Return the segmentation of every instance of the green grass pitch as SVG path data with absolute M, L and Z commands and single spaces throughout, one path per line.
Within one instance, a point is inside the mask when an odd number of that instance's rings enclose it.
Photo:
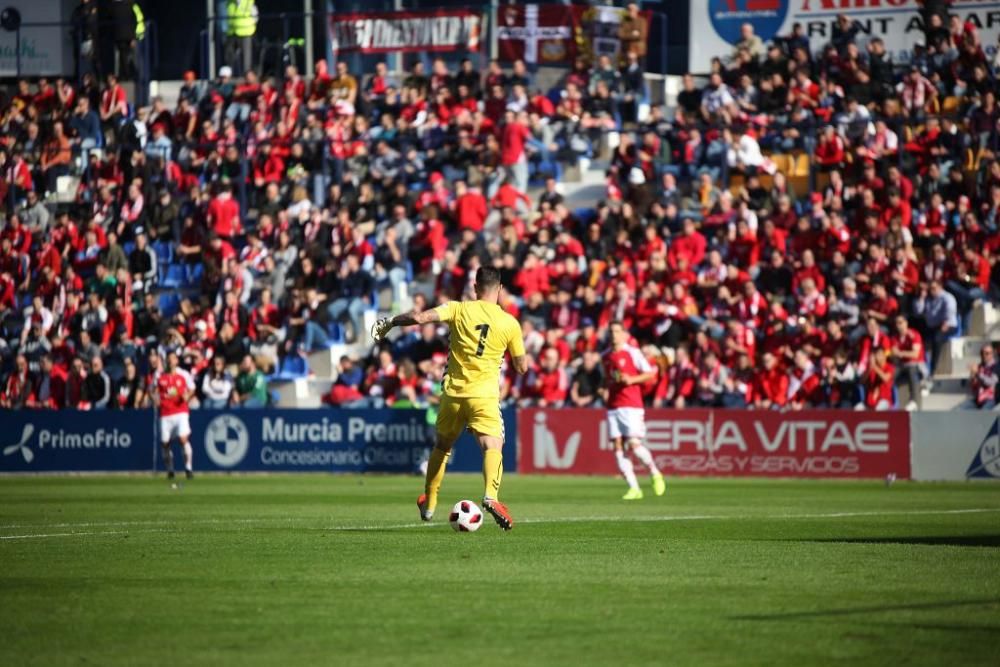
M 475 534 L 455 534 L 444 519 L 452 502 L 481 495 L 481 479 L 473 475 L 448 475 L 437 521 L 421 526 L 413 502 L 422 485 L 416 477 L 342 476 L 201 477 L 172 492 L 165 480 L 145 477 L 0 478 L 0 665 L 479 665 L 972 665 L 1000 665 L 1000 485 L 761 481 L 669 481 L 667 496 L 625 504 L 620 480 L 507 476 L 502 493 L 519 523 L 505 535 L 491 521 Z

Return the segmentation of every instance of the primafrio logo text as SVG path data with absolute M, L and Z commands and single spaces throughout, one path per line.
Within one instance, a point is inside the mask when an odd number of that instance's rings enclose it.
M 32 463 L 34 459 L 33 443 L 38 450 L 51 449 L 126 449 L 132 445 L 131 433 L 120 431 L 116 428 L 108 429 L 98 429 L 89 432 L 69 431 L 62 429 L 40 429 L 32 442 L 35 431 L 34 424 L 28 423 L 23 428 L 20 441 L 5 446 L 2 453 L 6 456 L 20 453 L 26 463 Z

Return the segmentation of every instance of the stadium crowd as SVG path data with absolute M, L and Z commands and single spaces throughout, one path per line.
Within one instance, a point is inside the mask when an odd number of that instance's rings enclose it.
M 1000 294 L 1000 112 L 995 62 L 988 61 L 975 28 L 952 20 L 902 69 L 892 66 L 879 39 L 866 40 L 846 16 L 829 47 L 813 54 L 800 30 L 765 46 L 748 25 L 731 59 L 714 61 L 707 85 L 686 75 L 675 109 L 644 108 L 643 44 L 633 44 L 620 62 L 578 60 L 555 89 L 542 92 L 524 62 L 478 71 L 469 59 L 451 71 L 442 59 L 395 77 L 381 63 L 371 76 L 320 61 L 310 81 L 290 66 L 280 77 L 234 76 L 227 66 L 210 82 L 187 75 L 175 106 L 161 99 L 136 110 L 116 77 L 23 81 L 0 105 L 0 197 L 5 215 L 0 240 L 0 407 L 132 408 L 149 404 L 148 390 L 169 352 L 178 352 L 204 406 L 267 404 L 269 376 L 305 375 L 307 354 L 339 342 L 364 344 L 369 311 L 411 301 L 416 309 L 468 294 L 478 266 L 498 266 L 508 289 L 502 305 L 521 320 L 533 369 L 523 378 L 506 377 L 502 396 L 517 404 L 599 406 L 602 381 L 600 358 L 610 321 L 621 320 L 662 372 L 646 389 L 650 405 L 791 408 L 810 406 L 892 408 L 905 384 L 911 410 L 918 405 L 946 340 L 961 333 L 974 303 Z M 354 358 L 344 356 L 328 402 L 339 405 L 420 405 L 434 400 L 446 361 L 445 333 L 429 325 Z M 569 209 L 559 191 L 564 169 L 610 151 L 606 197 L 592 207 Z M 999 369 L 988 347 L 970 377 L 977 406 L 993 406 Z

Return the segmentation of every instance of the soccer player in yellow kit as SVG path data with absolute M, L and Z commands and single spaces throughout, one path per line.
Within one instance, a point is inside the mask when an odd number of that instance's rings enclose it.
M 417 500 L 422 520 L 429 521 L 433 516 L 448 457 L 456 440 L 467 426 L 483 450 L 483 471 L 485 486 L 483 506 L 504 530 L 511 530 L 514 522 L 506 506 L 498 500 L 502 471 L 502 450 L 505 433 L 499 405 L 500 374 L 504 353 L 510 351 L 515 370 L 522 375 L 527 371 L 528 363 L 519 322 L 497 304 L 502 289 L 499 271 L 490 266 L 477 270 L 475 288 L 477 300 L 463 302 L 449 302 L 419 313 L 408 313 L 380 320 L 373 326 L 372 337 L 380 342 L 393 327 L 445 322 L 450 326 L 449 358 L 436 425 L 436 444 L 429 458 L 424 491 Z

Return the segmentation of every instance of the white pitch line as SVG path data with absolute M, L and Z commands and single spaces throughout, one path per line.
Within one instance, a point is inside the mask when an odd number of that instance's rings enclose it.
M 114 521 L 98 522 L 72 522 L 49 524 L 8 524 L 0 525 L 0 529 L 23 528 L 88 527 L 109 527 L 187 525 L 220 524 L 249 524 L 272 523 L 289 523 L 307 521 L 307 519 L 296 518 L 292 517 L 284 518 L 276 517 L 272 518 L 258 518 L 210 519 L 198 519 Z
M 47 538 L 74 537 L 102 535 L 127 534 L 129 531 L 101 531 L 97 532 L 79 532 L 59 533 L 37 534 L 9 535 L 0 536 L 0 540 L 10 540 L 33 539 Z
M 594 523 L 618 522 L 629 523 L 646 523 L 700 521 L 751 520 L 775 520 L 828 519 L 885 516 L 951 515 L 1000 512 L 1000 508 L 968 508 L 945 510 L 856 511 L 850 512 L 807 513 L 775 515 L 678 515 L 656 516 L 603 516 L 536 518 L 527 518 L 514 522 L 522 524 Z M 182 532 L 185 526 L 196 524 L 287 524 L 306 520 L 273 518 L 275 519 L 213 519 L 185 521 L 139 521 L 123 522 L 50 524 L 36 527 L 83 527 L 106 526 L 124 527 L 133 526 L 175 526 L 178 531 L 171 531 L 154 528 L 149 529 L 56 533 L 11 535 L 0 536 L 0 540 L 128 534 L 143 534 L 160 532 Z M 364 524 L 351 526 L 303 527 L 307 530 L 347 532 L 381 531 L 402 529 L 429 528 L 446 525 L 442 523 L 413 523 L 392 524 Z M 0 528 L 31 527 L 26 525 L 7 525 Z
M 546 518 L 530 518 L 515 520 L 515 524 L 538 524 L 604 522 L 626 522 L 645 523 L 713 520 L 787 520 L 884 516 L 899 516 L 942 515 L 1000 512 L 1000 508 L 972 508 L 951 510 L 912 510 L 817 513 L 774 515 L 683 515 L 661 516 L 601 516 Z M 322 529 L 334 531 L 372 531 L 427 527 L 434 524 L 422 523 L 384 525 L 370 524 L 351 526 L 339 526 Z

